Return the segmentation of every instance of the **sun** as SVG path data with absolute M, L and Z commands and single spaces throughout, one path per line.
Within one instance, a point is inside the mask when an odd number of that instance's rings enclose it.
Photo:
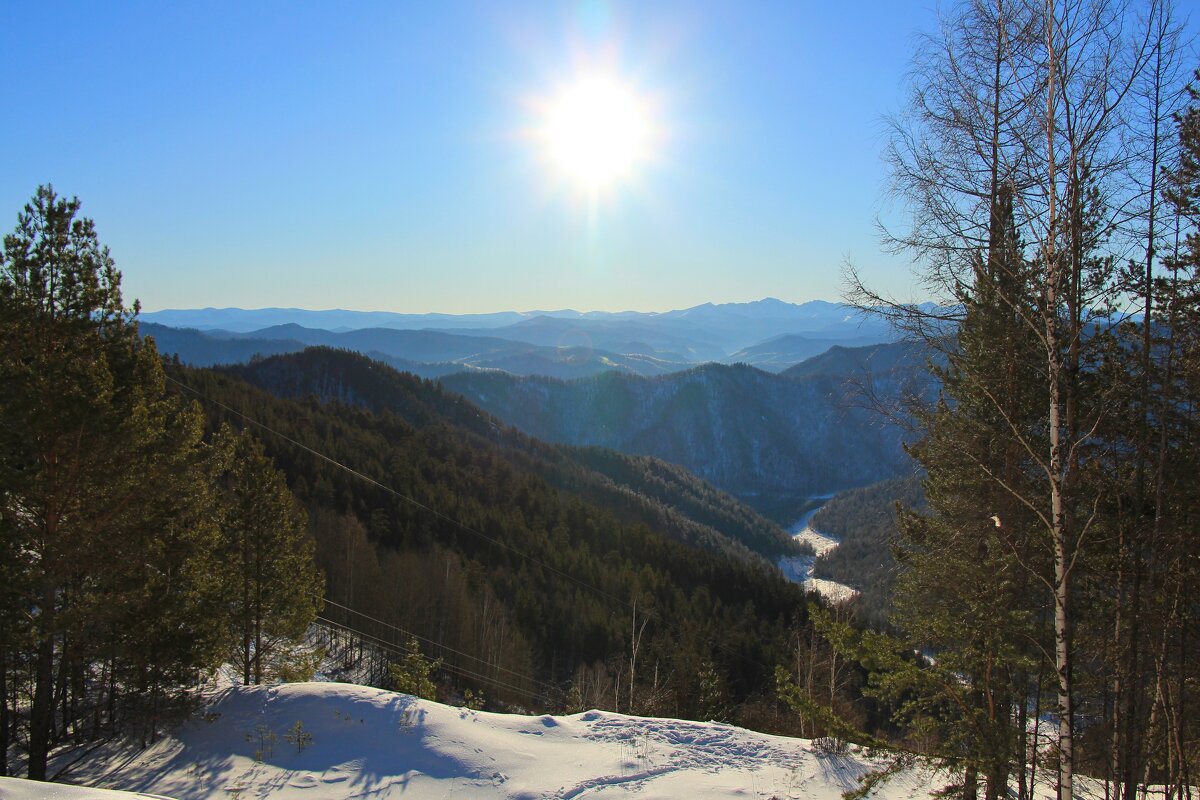
M 607 76 L 591 76 L 578 79 L 543 104 L 538 136 L 546 159 L 560 176 L 593 193 L 608 189 L 632 176 L 651 158 L 656 131 L 649 104 L 632 89 L 618 80 Z

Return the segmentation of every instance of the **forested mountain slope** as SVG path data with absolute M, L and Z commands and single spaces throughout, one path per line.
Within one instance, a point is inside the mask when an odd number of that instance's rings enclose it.
M 458 374 L 440 379 L 443 386 L 461 393 L 503 420 L 542 440 L 582 445 L 598 445 L 633 454 L 651 455 L 680 465 L 779 521 L 788 521 L 810 496 L 895 477 L 911 467 L 901 447 L 901 431 L 867 408 L 842 376 L 815 375 L 801 379 L 770 374 L 747 366 L 710 364 L 684 372 L 651 378 L 609 374 L 573 381 L 494 374 Z
M 303 353 L 258 361 L 248 365 L 229 367 L 226 371 L 283 397 L 313 397 L 395 414 L 409 424 L 420 427 L 445 423 L 483 437 L 552 485 L 578 492 L 619 510 L 625 518 L 659 526 L 679 540 L 719 550 L 747 548 L 771 560 L 793 546 L 785 531 L 727 494 L 713 488 L 684 469 L 653 458 L 627 456 L 598 448 L 576 448 L 548 445 L 503 424 L 457 394 L 443 390 L 437 383 L 419 379 L 352 352 L 312 347 Z
M 844 492 L 832 499 L 814 515 L 811 524 L 815 529 L 840 539 L 840 545 L 816 559 L 814 576 L 837 581 L 860 591 L 860 602 L 866 622 L 882 626 L 890 612 L 892 590 L 895 582 L 897 565 L 891 550 L 898 530 L 896 506 L 926 511 L 926 507 L 919 476 L 912 474 Z
M 657 713 L 703 714 L 697 681 L 702 668 L 717 672 L 727 710 L 770 687 L 770 666 L 783 660 L 792 626 L 806 624 L 804 596 L 759 558 L 706 523 L 720 522 L 761 548 L 779 529 L 662 463 L 547 446 L 505 428 L 461 398 L 354 354 L 319 349 L 220 371 L 177 368 L 174 374 L 200 396 L 212 423 L 257 420 L 278 433 L 257 432 L 310 511 L 329 599 L 443 644 L 448 665 L 469 666 L 506 685 L 480 684 L 496 696 L 530 706 L 573 687 L 596 703 Z M 629 640 L 631 621 L 639 625 L 637 677 L 631 675 Z M 359 471 L 359 478 L 324 457 Z

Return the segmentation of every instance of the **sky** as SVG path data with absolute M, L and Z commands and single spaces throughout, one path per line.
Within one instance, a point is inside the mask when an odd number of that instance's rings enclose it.
M 0 231 L 12 230 L 19 210 L 41 183 L 78 198 L 122 270 L 126 301 L 138 298 L 144 309 L 271 306 L 458 313 L 532 309 L 657 310 L 775 297 L 792 302 L 841 298 L 843 265 L 850 259 L 875 286 L 905 297 L 914 292 L 906 260 L 882 252 L 875 219 L 897 213 L 886 196 L 884 116 L 903 107 L 905 74 L 916 34 L 935 24 L 931 2 L 709 2 L 694 0 L 536 2 L 24 3 L 0 3 L 0 72 L 4 77 L 4 122 L 0 126 Z M 548 161 L 544 119 L 558 96 L 593 75 L 603 75 L 636 100 L 655 132 L 640 161 L 604 188 L 583 187 Z

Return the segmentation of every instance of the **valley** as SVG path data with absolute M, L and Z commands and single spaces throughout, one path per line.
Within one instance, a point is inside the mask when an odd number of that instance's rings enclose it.
M 166 311 L 146 315 L 141 328 L 161 350 L 195 366 L 247 363 L 256 358 L 297 353 L 312 345 L 353 350 L 403 371 L 436 380 L 502 421 L 543 442 L 610 449 L 632 456 L 651 456 L 680 466 L 778 523 L 789 524 L 810 496 L 871 484 L 903 473 L 910 465 L 901 447 L 902 430 L 869 406 L 875 402 L 895 402 L 924 376 L 924 351 L 896 342 L 887 326 L 842 304 L 814 301 L 798 305 L 767 299 L 752 303 L 712 305 L 659 313 L 508 312 L 488 315 L 407 315 L 335 311 L 314 312 L 285 309 Z M 849 454 L 843 459 L 822 456 L 832 452 Z
M 825 578 L 816 578 L 814 574 L 817 560 L 836 550 L 841 543 L 838 538 L 812 528 L 812 519 L 819 513 L 831 496 L 827 495 L 819 498 L 811 498 L 810 502 L 818 502 L 787 529 L 793 540 L 810 550 L 811 554 L 795 556 L 782 556 L 777 564 L 787 579 L 804 587 L 806 591 L 815 592 L 831 604 L 841 604 L 852 600 L 859 595 L 858 591 L 844 584 Z

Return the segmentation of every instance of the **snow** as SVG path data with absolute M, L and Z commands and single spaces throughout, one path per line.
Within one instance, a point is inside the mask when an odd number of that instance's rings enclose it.
M 77 787 L 0 778 L 0 800 L 246 800 L 269 797 L 278 800 L 422 800 L 460 797 L 529 800 L 608 797 L 782 800 L 840 800 L 843 792 L 856 788 L 859 777 L 888 763 L 885 754 L 873 754 L 852 745 L 840 750 L 815 745 L 813 741 L 767 735 L 719 723 L 636 717 L 594 710 L 569 716 L 530 716 L 476 712 L 359 685 L 315 682 L 263 687 L 229 687 L 210 692 L 208 705 L 170 735 L 145 750 L 111 745 L 69 773 Z M 933 800 L 954 778 L 917 763 L 873 789 L 870 800 Z M 1080 776 L 1077 797 L 1103 797 L 1103 781 Z M 1053 773 L 1046 771 L 1037 789 L 1037 800 L 1053 799 Z M 311 740 L 302 748 L 286 735 L 299 721 Z M 113 792 L 83 787 L 100 786 L 123 790 Z
M 165 800 L 160 796 L 67 785 L 56 783 L 44 783 L 14 778 L 0 777 L 0 799 L 5 800 L 133 800 L 142 799 Z
M 835 537 L 818 531 L 811 527 L 806 527 L 798 533 L 793 533 L 793 538 L 797 541 L 810 545 L 815 553 L 816 557 L 820 557 L 833 550 L 840 544 L 840 540 Z
M 631 796 L 642 798 L 803 798 L 807 800 L 840 800 L 842 792 L 856 787 L 856 778 L 883 762 L 854 748 L 842 753 L 816 752 L 810 741 L 761 734 L 723 724 L 639 717 L 596 711 L 567 716 L 528 716 L 470 711 L 363 686 L 333 683 L 304 683 L 265 687 L 230 687 L 214 693 L 205 711 L 147 750 L 111 748 L 70 773 L 72 781 L 188 800 L 269 797 L 281 800 L 335 800 L 354 797 L 387 800 L 457 797 L 538 799 Z M 879 800 L 924 799 L 947 782 L 922 770 L 895 778 L 880 791 Z M 0 782 L 0 796 L 6 800 L 109 798 L 65 789 L 14 788 L 18 781 Z M 300 720 L 312 743 L 301 751 L 284 736 Z
M 778 565 L 785 578 L 790 581 L 800 584 L 808 591 L 815 592 L 829 602 L 836 604 L 847 602 L 857 596 L 858 592 L 852 588 L 838 582 L 814 577 L 813 573 L 816 559 L 836 548 L 840 543 L 839 539 L 816 530 L 810 524 L 812 519 L 822 506 L 818 505 L 803 514 L 789 529 L 794 540 L 809 545 L 816 556 L 787 556 L 780 558 Z M 823 496 L 815 499 L 827 499 L 831 496 Z

